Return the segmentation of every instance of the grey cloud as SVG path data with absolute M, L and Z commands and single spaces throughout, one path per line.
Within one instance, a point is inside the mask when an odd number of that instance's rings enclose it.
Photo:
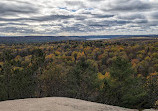
M 116 15 L 110 14 L 91 14 L 96 18 L 107 18 L 114 17 Z
M 88 21 L 84 21 L 77 23 L 76 23 L 71 26 L 65 26 L 61 27 L 62 32 L 63 31 L 72 32 L 92 32 L 99 31 L 103 30 L 107 27 L 111 28 L 115 26 L 120 26 L 130 23 L 132 23 L 132 21 L 122 20 L 104 20 L 100 21 L 86 20 Z M 125 29 L 122 27 L 118 28 L 121 29 Z
M 8 22 L 21 21 L 25 21 L 30 19 L 26 18 L 13 18 L 15 19 L 7 18 L 0 18 L 0 21 L 4 21 L 6 22 L 10 21 Z
M 89 27 L 103 27 L 113 25 L 109 23 L 108 23 L 104 21 L 96 22 L 98 21 L 93 22 L 95 21 L 88 21 L 87 24 Z
M 88 16 L 89 15 L 93 17 L 94 18 L 108 18 L 116 16 L 114 14 L 110 14 L 109 12 L 109 14 L 105 13 L 99 14 L 100 13 L 96 14 L 95 14 L 89 11 L 83 11 L 81 14 Z
M 120 15 L 117 17 L 120 19 L 130 20 L 139 19 L 145 19 L 145 16 L 141 14 L 129 14 L 131 15 L 125 14 L 127 15 L 122 15 L 124 16 Z
M 0 28 L 0 32 L 4 32 L 13 33 L 35 33 L 34 30 L 26 28 L 22 28 L 14 27 L 3 27 L 5 28 Z
M 92 21 L 88 21 L 87 24 L 88 26 L 99 27 L 108 27 L 106 26 L 110 27 L 120 25 L 124 25 L 128 23 L 131 23 L 131 21 L 117 20 L 102 20 L 104 21 L 96 22 Z
M 97 29 L 97 26 L 93 26 L 87 25 L 83 24 L 85 25 L 78 23 L 75 24 L 71 26 L 61 27 L 62 32 L 63 31 L 72 32 L 85 32 L 83 33 L 87 32 L 91 32 L 94 31 L 92 32 L 103 29 L 101 28 Z
M 29 24 L 21 23 L 0 23 L 0 26 L 9 26 L 13 25 L 17 26 L 17 25 L 21 26 L 25 25 L 25 26 Z
M 115 21 L 114 22 L 114 23 L 119 24 L 127 24 L 133 22 L 129 20 L 117 20 Z
M 84 20 L 88 18 L 87 16 L 75 16 L 74 18 L 77 20 Z
M 158 26 L 158 20 L 153 20 L 149 22 L 148 25 L 151 26 Z
M 153 19 L 158 19 L 158 12 L 155 12 L 151 15 Z
M 92 2 L 96 2 L 105 1 L 103 0 L 89 0 L 88 1 Z
M 93 24 L 89 24 L 89 26 L 96 27 L 102 27 L 109 26 L 109 24 L 103 24 L 99 23 L 95 23 Z
M 131 28 L 136 27 L 141 27 L 138 25 L 131 24 L 127 27 L 133 27 Z
M 47 16 L 43 16 L 31 18 L 28 20 L 39 21 L 47 21 L 56 20 L 67 19 L 74 18 L 74 16 L 72 15 L 45 15 Z
M 106 11 L 108 10 L 115 11 L 139 11 L 148 10 L 152 8 L 151 4 L 143 2 L 139 0 L 114 0 L 114 1 L 109 3 L 110 9 L 102 9 Z
M 72 6 L 76 5 L 81 4 L 83 5 L 83 2 L 79 1 L 66 1 L 64 2 L 70 5 L 74 5 Z
M 72 6 L 79 6 L 83 8 L 85 8 L 86 7 L 84 3 L 80 1 L 65 1 L 66 4 Z
M 134 23 L 140 24 L 144 24 L 148 23 L 148 20 L 144 19 L 139 19 L 141 20 L 135 20 Z
M 16 0 L 12 1 L 14 0 L 4 0 L 7 1 L 9 3 L 13 2 L 17 2 L 15 3 L 22 5 L 20 4 L 25 5 L 31 5 L 33 4 L 27 1 Z
M 4 18 L 0 18 L 0 21 L 40 21 L 38 22 L 42 21 L 40 22 L 45 21 L 59 20 L 73 18 L 75 17 L 72 15 L 47 15 L 45 16 L 32 17 L 28 18 L 18 18 L 12 19 Z
M 154 10 L 158 8 L 158 4 L 152 4 L 148 1 L 144 2 L 143 0 L 84 0 L 86 1 L 80 0 L 39 0 L 35 1 L 31 0 L 4 0 L 0 2 L 0 27 L 0 32 L 4 32 L 9 33 L 9 32 L 16 33 L 16 32 L 23 33 L 28 33 L 45 34 L 49 33 L 50 34 L 65 32 L 86 32 L 105 31 L 103 30 L 110 31 L 123 31 L 127 28 L 136 30 L 139 26 L 142 30 L 146 30 L 152 27 L 158 26 L 158 12 Z M 30 28 L 29 23 L 35 23 L 37 24 Z M 39 29 L 41 28 L 41 32 L 35 31 Z M 26 16 L 21 16 L 22 13 Z M 64 7 L 66 8 L 59 8 Z M 21 28 L 18 27 L 21 26 Z M 132 25 L 129 24 L 134 24 Z
M 85 11 L 80 14 L 88 15 L 90 15 L 93 14 L 89 11 Z
M 39 26 L 45 26 L 43 27 L 50 26 L 52 27 L 55 26 L 53 27 L 58 26 L 64 26 L 61 24 L 42 24 Z
M 13 4 L 9 4 L 3 3 L 0 2 L 0 15 L 2 16 L 11 15 L 22 14 L 37 13 L 38 9 L 29 5 L 24 5 L 16 4 L 18 5 Z
M 62 27 L 61 29 L 62 31 L 75 32 L 84 32 L 86 31 L 80 28 L 81 27 L 72 26 L 68 26 L 66 27 Z

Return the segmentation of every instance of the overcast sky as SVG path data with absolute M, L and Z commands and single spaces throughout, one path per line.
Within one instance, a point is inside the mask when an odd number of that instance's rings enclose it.
M 125 34 L 158 34 L 158 0 L 0 0 L 0 35 L 104 35 Z

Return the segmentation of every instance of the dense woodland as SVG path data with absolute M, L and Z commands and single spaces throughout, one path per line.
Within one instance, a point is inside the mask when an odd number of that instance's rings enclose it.
M 114 105 L 131 108 L 149 108 L 153 107 L 156 108 L 158 104 L 158 41 L 154 40 L 107 40 L 103 41 L 64 41 L 48 43 L 17 44 L 0 44 L 0 101 L 6 100 L 23 98 L 42 97 L 50 97 L 54 96 L 67 97 L 77 98 L 85 100 Z

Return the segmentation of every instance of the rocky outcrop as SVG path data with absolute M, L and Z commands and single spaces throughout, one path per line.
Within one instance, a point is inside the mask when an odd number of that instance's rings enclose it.
M 12 100 L 0 102 L 0 111 L 138 111 L 133 109 L 128 109 L 115 106 L 113 106 L 102 104 L 91 102 L 81 100 L 77 99 L 66 98 L 56 97 L 51 97 L 47 98 L 32 98 L 28 99 Z M 150 110 L 145 110 L 148 111 Z

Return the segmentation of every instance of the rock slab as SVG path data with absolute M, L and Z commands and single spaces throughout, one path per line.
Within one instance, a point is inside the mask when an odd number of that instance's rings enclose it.
M 60 97 L 50 97 L 46 98 L 32 98 L 28 99 L 12 100 L 0 102 L 0 111 L 138 111 L 133 109 L 128 109 L 115 106 L 113 106 L 102 104 L 91 102 L 81 100 L 77 99 L 66 98 Z

